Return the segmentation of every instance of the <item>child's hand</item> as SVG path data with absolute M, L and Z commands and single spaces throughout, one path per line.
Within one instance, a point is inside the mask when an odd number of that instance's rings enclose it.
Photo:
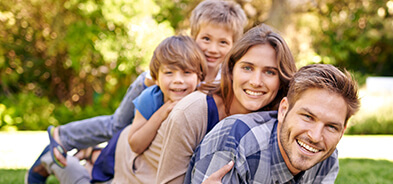
M 179 102 L 177 101 L 173 101 L 169 100 L 158 110 L 162 110 L 162 115 L 166 116 L 162 118 L 166 119 L 169 114 L 172 110 L 174 106 Z
M 202 184 L 219 184 L 223 183 L 221 181 L 222 179 L 225 175 L 227 173 L 231 170 L 235 162 L 231 161 L 226 165 L 224 166 L 220 169 L 208 177 Z

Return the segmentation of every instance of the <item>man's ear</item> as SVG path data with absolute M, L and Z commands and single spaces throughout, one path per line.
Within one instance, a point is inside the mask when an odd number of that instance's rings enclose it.
M 287 97 L 285 97 L 281 100 L 278 110 L 278 122 L 283 122 L 285 116 L 288 110 L 289 106 Z

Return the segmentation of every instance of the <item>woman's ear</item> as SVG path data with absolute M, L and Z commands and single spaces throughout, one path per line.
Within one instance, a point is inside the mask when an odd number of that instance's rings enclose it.
M 278 110 L 278 120 L 279 124 L 281 121 L 282 123 L 287 113 L 289 106 L 287 97 L 285 97 L 281 100 Z

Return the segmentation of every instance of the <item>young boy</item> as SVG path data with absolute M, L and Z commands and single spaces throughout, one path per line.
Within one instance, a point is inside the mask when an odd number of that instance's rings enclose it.
M 221 63 L 235 41 L 239 39 L 243 33 L 244 28 L 247 23 L 247 18 L 244 12 L 239 5 L 231 1 L 213 0 L 207 0 L 202 2 L 194 9 L 190 18 L 191 35 L 205 55 L 208 65 L 207 75 L 205 79 L 206 82 L 219 81 L 220 77 L 219 69 Z M 132 122 L 134 107 L 131 101 L 140 94 L 140 93 L 146 86 L 144 82 L 146 73 L 143 73 L 130 87 L 120 106 L 112 116 L 102 116 L 75 122 L 60 126 L 53 131 L 53 137 L 59 145 L 63 145 L 65 150 L 62 155 L 57 149 L 49 150 L 54 153 L 54 161 L 59 162 L 65 165 L 66 161 L 65 156 L 67 151 L 74 148 L 81 149 L 96 145 L 102 142 L 109 140 L 116 132 Z M 41 167 L 39 158 L 28 172 L 28 179 L 35 180 L 29 176 L 36 176 L 41 181 L 45 181 L 47 175 L 40 173 L 46 171 Z
M 194 41 L 189 36 L 172 36 L 160 43 L 154 52 L 150 65 L 150 69 L 151 75 L 156 84 L 143 91 L 134 101 L 136 109 L 134 123 L 128 126 L 124 131 L 129 131 L 130 138 L 129 142 L 132 150 L 136 150 L 136 155 L 142 152 L 149 146 L 162 122 L 163 122 L 177 101 L 194 91 L 199 83 L 204 80 L 207 72 L 207 68 L 204 55 Z M 81 167 L 76 158 L 72 157 L 67 159 L 68 165 L 65 170 L 52 163 L 49 152 L 43 156 L 42 161 L 47 169 L 55 174 L 62 183 L 72 183 L 84 181 L 89 184 L 90 178 L 86 171 L 81 171 Z M 111 139 L 98 158 L 93 168 L 92 174 L 93 182 L 104 182 L 112 178 L 107 171 L 114 167 L 113 161 L 117 142 L 121 131 Z

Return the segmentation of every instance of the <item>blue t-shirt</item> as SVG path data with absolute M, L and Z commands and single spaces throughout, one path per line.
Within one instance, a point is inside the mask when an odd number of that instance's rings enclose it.
M 157 85 L 153 85 L 153 86 L 146 88 L 133 102 L 135 106 L 135 110 L 138 110 L 141 114 L 146 120 L 149 120 L 152 115 L 164 104 L 163 94 L 159 87 Z
M 108 142 L 107 146 L 102 150 L 93 167 L 92 174 L 92 178 L 91 183 L 108 181 L 114 177 L 114 163 L 116 147 L 118 139 L 122 130 L 118 131 Z M 164 104 L 163 93 L 157 85 L 153 85 L 153 86 L 146 88 L 133 102 L 135 106 L 135 110 L 136 108 L 146 120 L 149 120 L 152 115 Z

